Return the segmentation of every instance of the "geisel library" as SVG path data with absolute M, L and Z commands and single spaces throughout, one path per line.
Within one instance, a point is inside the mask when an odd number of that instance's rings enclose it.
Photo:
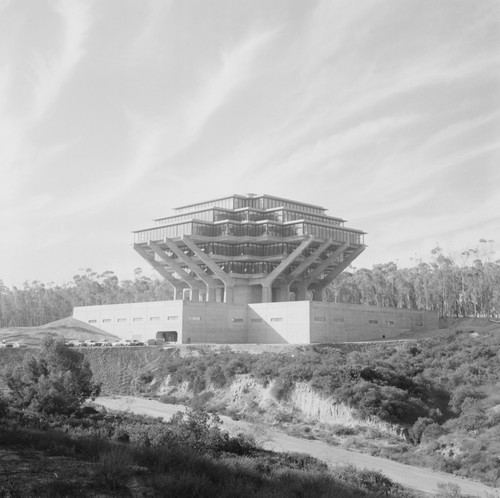
M 322 207 L 267 195 L 248 194 L 232 196 L 176 208 L 173 215 L 155 220 L 155 227 L 134 232 L 134 248 L 172 287 L 175 300 L 169 301 L 78 307 L 74 309 L 74 317 L 123 338 L 145 340 L 158 337 L 172 343 L 294 343 L 299 344 L 370 340 L 394 337 L 403 332 L 438 328 L 438 318 L 436 313 L 324 302 L 324 292 L 327 286 L 364 251 L 364 231 L 345 227 L 342 219 L 327 215 Z

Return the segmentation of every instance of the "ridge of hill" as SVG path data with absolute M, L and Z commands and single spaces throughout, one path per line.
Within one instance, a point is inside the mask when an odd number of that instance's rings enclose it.
M 0 329 L 0 340 L 8 342 L 16 342 L 31 347 L 39 347 L 42 341 L 46 337 L 55 337 L 67 340 L 78 340 L 82 341 L 89 340 L 116 340 L 119 338 L 111 334 L 91 325 L 71 317 L 66 317 L 44 325 L 32 327 L 12 327 Z

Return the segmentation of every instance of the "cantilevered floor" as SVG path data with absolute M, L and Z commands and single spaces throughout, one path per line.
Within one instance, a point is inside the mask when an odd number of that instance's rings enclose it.
M 365 248 L 363 231 L 345 227 L 342 219 L 326 215 L 324 208 L 267 195 L 234 195 L 229 197 L 177 208 L 172 216 L 155 220 L 155 227 L 134 232 L 134 249 L 172 285 L 177 299 L 188 298 L 194 301 L 223 302 L 241 304 L 309 299 L 310 294 L 314 300 L 323 301 L 323 291 Z

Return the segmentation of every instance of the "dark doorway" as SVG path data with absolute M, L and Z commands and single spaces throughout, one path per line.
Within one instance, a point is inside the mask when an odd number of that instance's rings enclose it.
M 156 342 L 157 344 L 164 343 L 176 343 L 178 340 L 178 335 L 177 331 L 158 331 L 156 334 Z

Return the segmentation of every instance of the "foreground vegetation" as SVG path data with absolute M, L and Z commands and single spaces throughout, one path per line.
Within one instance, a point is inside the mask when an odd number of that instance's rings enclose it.
M 450 336 L 405 343 L 391 343 L 363 346 L 354 351 L 343 351 L 333 346 L 307 347 L 294 354 L 275 354 L 267 353 L 256 355 L 231 352 L 212 353 L 207 351 L 192 357 L 173 356 L 148 375 L 143 373 L 144 384 L 154 393 L 155 383 L 149 384 L 153 377 L 170 379 L 171 395 L 162 397 L 167 402 L 181 402 L 227 412 L 216 392 L 226 388 L 240 375 L 245 374 L 254 378 L 264 386 L 270 386 L 272 396 L 285 407 L 297 383 L 305 383 L 326 399 L 349 406 L 359 420 L 382 420 L 398 430 L 399 436 L 384 434 L 383 430 L 366 429 L 361 422 L 359 427 L 319 427 L 292 408 L 284 418 L 282 410 L 280 420 L 297 434 L 304 428 L 302 436 L 326 438 L 332 442 L 415 465 L 422 465 L 471 478 L 479 479 L 489 484 L 500 486 L 500 353 L 500 333 L 481 333 L 459 332 Z M 244 418 L 250 416 L 264 418 L 270 415 L 257 406 L 246 406 L 239 412 L 230 411 L 231 415 Z M 192 394 L 189 398 L 180 390 L 180 398 L 175 398 L 175 386 L 187 386 Z
M 0 476 L 0 496 L 18 497 L 109 496 L 222 497 L 266 497 L 287 498 L 295 496 L 307 497 L 370 498 L 386 497 L 411 498 L 413 494 L 376 472 L 358 470 L 348 465 L 331 471 L 321 462 L 307 455 L 274 453 L 258 449 L 253 442 L 243 437 L 230 437 L 219 429 L 216 418 L 194 409 L 185 415 L 180 414 L 167 423 L 155 419 L 124 414 L 117 415 L 101 413 L 87 417 L 56 417 L 34 418 L 14 412 L 0 420 L 0 449 L 12 448 L 18 451 L 40 451 L 51 457 L 62 456 L 87 465 L 86 471 L 77 475 L 64 473 L 64 469 L 60 469 L 60 475 L 48 476 L 45 480 L 30 482 L 26 473 L 22 482 L 4 475 Z
M 235 418 L 264 421 L 271 424 L 279 423 L 294 435 L 324 440 L 334 444 L 414 465 L 425 466 L 485 482 L 494 486 L 500 486 L 500 334 L 493 332 L 476 333 L 466 330 L 442 337 L 408 342 L 337 346 L 333 345 L 295 347 L 281 353 L 245 354 L 222 349 L 217 353 L 201 346 L 192 348 L 193 356 L 185 356 L 186 351 L 146 349 L 139 351 L 88 350 L 83 353 L 105 394 L 139 394 L 151 396 L 167 391 L 161 398 L 167 402 L 184 404 L 216 413 L 225 413 Z M 323 423 L 307 417 L 293 405 L 293 391 L 301 382 L 327 400 L 348 406 L 360 424 Z M 251 400 L 232 403 L 226 393 L 242 376 L 252 379 L 270 393 L 275 407 L 263 406 Z M 37 395 L 33 397 L 33 387 L 21 391 L 25 395 L 9 401 L 9 406 L 32 410 L 59 405 L 61 399 L 76 399 L 70 396 L 46 396 L 53 392 L 41 381 Z M 11 350 L 3 353 L 6 377 L 13 373 L 13 365 L 33 352 Z M 43 379 L 47 376 L 28 375 L 31 365 L 39 365 L 41 360 L 38 355 L 37 363 L 29 360 L 16 379 Z M 383 422 L 392 430 L 386 430 L 383 425 L 369 424 L 370 420 Z M 64 378 L 59 374 L 51 374 L 54 380 Z M 86 365 L 75 361 L 73 365 Z
M 279 454 L 259 449 L 253 440 L 243 435 L 231 437 L 220 429 L 220 418 L 200 409 L 179 413 L 166 423 L 154 418 L 102 412 L 82 407 L 84 396 L 97 394 L 99 386 L 93 383 L 88 364 L 80 353 L 65 347 L 62 343 L 50 339 L 45 341 L 38 356 L 26 358 L 22 366 L 8 374 L 9 395 L 0 397 L 0 452 L 14 463 L 11 469 L 0 475 L 0 497 L 126 496 L 211 497 L 255 497 L 330 496 L 350 498 L 409 497 L 414 495 L 377 472 L 357 470 L 349 466 L 330 471 L 325 464 L 307 455 L 295 454 Z M 47 462 L 56 457 L 64 458 L 56 472 L 43 473 Z M 29 461 L 36 452 L 36 462 L 30 467 Z M 15 474 L 22 467 L 22 476 Z

